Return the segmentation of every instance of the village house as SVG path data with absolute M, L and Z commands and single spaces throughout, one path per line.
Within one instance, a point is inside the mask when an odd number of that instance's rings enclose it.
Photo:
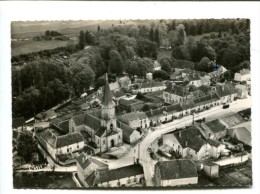
M 206 175 L 211 178 L 215 178 L 219 177 L 219 165 L 212 162 L 207 162 L 203 164 L 203 170 Z
M 143 106 L 144 106 L 144 102 L 140 100 L 136 99 L 127 100 L 122 98 L 120 100 L 119 98 L 118 104 L 126 110 L 126 112 L 133 112 L 142 110 Z
M 195 165 L 192 161 L 185 159 L 177 159 L 179 160 L 161 161 L 157 162 L 155 165 L 155 174 L 154 172 L 155 185 L 160 187 L 175 186 L 186 185 L 197 184 L 198 182 L 198 175 L 197 170 Z
M 250 131 L 245 127 L 236 127 L 238 128 L 233 128 L 228 130 L 228 134 L 232 137 L 236 139 L 246 145 L 252 146 L 251 141 L 251 131 Z
M 120 168 L 108 170 L 101 170 L 103 171 L 97 170 L 92 172 L 85 180 L 86 183 L 86 187 L 123 187 L 130 186 L 142 183 L 143 185 L 144 181 L 144 174 L 143 167 L 139 164 L 131 164 L 133 165 L 125 166 Z
M 237 93 L 237 97 L 242 99 L 243 98 L 247 98 L 248 94 L 248 87 L 244 85 L 239 85 L 241 84 L 235 86 L 235 88 Z
M 54 127 L 49 128 L 41 131 L 41 130 L 35 133 L 35 136 L 38 140 L 41 145 L 51 156 L 55 161 L 59 162 L 59 155 L 66 155 L 83 149 L 84 147 L 84 141 L 83 137 L 80 133 L 76 132 L 71 133 L 67 134 L 64 135 L 60 133 L 58 129 Z
M 207 139 L 208 144 L 211 146 L 212 150 L 211 157 L 215 158 L 219 158 L 220 155 L 222 151 L 223 152 L 225 148 L 225 145 L 218 141 L 210 139 Z
M 151 81 L 152 79 L 153 81 L 153 74 L 150 72 L 146 74 L 146 79 Z
M 123 133 L 123 141 L 127 143 L 132 144 L 136 142 L 142 138 L 142 132 L 141 130 L 139 131 L 135 129 L 134 129 L 127 125 L 119 121 L 117 121 L 117 125 L 122 129 Z
M 233 113 L 235 114 L 226 115 L 226 116 L 219 119 L 223 125 L 224 124 L 229 130 L 229 128 L 240 127 L 244 126 L 244 124 L 250 123 L 252 122 L 245 122 L 248 121 L 244 118 L 238 113 Z M 251 127 L 252 126 L 248 127 L 251 128 Z
M 122 88 L 127 88 L 128 89 L 130 87 L 131 83 L 131 78 L 130 80 L 129 76 L 126 76 L 118 78 L 118 82 Z
M 201 127 L 203 131 L 203 134 L 206 139 L 219 140 L 219 139 L 224 137 L 227 133 L 227 127 L 218 119 L 204 123 L 201 124 Z
M 205 86 L 210 86 L 211 82 L 210 76 L 206 75 L 204 76 L 200 76 L 201 84 Z
M 166 87 L 164 83 L 162 82 L 153 82 L 155 81 L 151 82 L 143 83 L 140 84 L 138 89 L 136 90 L 141 93 L 146 93 L 160 91 L 164 90 Z
M 145 113 L 148 117 L 150 122 L 150 126 L 155 126 L 160 123 L 165 119 L 165 116 L 163 108 L 159 108 L 157 109 L 152 110 L 154 109 L 149 110 L 151 111 L 146 111 Z
M 192 97 L 189 94 L 188 89 L 187 91 L 186 87 L 177 85 L 173 85 L 168 87 L 163 91 L 163 98 L 165 102 L 170 103 L 177 103 L 182 102 L 187 99 L 189 99 Z
M 38 122 L 49 121 L 57 117 L 57 115 L 53 109 L 49 109 L 51 110 L 48 110 L 44 112 L 39 113 L 35 116 L 35 120 Z
M 92 156 L 88 156 L 83 152 L 77 157 L 76 161 L 77 169 L 77 175 L 81 184 L 85 187 L 89 186 L 86 184 L 85 180 L 93 171 L 98 170 L 108 170 L 108 165 L 96 159 L 91 157 Z
M 207 95 L 200 97 L 197 98 L 192 101 L 194 102 L 196 106 L 196 110 L 199 111 L 200 111 L 210 108 L 214 106 L 216 106 L 220 104 L 220 99 L 216 93 L 212 93 L 214 94 Z
M 199 128 L 195 126 L 191 126 L 186 129 L 168 133 L 164 134 L 162 137 L 163 144 L 166 144 L 172 147 L 173 151 L 174 151 L 179 154 L 184 158 L 189 158 L 195 160 L 203 160 L 208 158 L 212 156 L 212 149 L 210 145 L 202 138 L 203 136 L 201 133 Z
M 193 113 L 195 111 L 196 105 L 193 100 L 189 99 L 189 100 L 184 101 L 180 103 L 180 105 L 182 109 L 182 116 L 184 115 L 188 115 Z
M 69 129 L 69 133 L 76 132 L 80 132 L 84 136 L 86 144 L 96 153 L 108 151 L 110 148 L 122 145 L 123 138 L 122 135 L 122 131 L 117 125 L 116 121 L 115 104 L 112 99 L 112 95 L 109 87 L 107 75 L 106 73 L 106 83 L 104 89 L 104 94 L 102 98 L 101 111 L 94 112 L 77 115 L 68 120 L 70 122 L 65 121 L 66 123 L 61 125 L 64 127 L 64 124 Z
M 147 116 L 144 112 L 130 112 L 132 113 L 128 113 L 118 116 L 118 120 L 126 124 L 132 128 L 136 129 L 137 128 L 146 128 L 150 126 L 149 120 Z
M 224 103 L 229 103 L 233 101 L 234 101 L 235 97 L 236 97 L 237 93 L 235 89 L 231 83 L 224 83 L 220 85 L 217 85 L 216 88 L 216 92 L 220 98 L 221 102 L 221 103 L 226 104 Z
M 165 116 L 164 120 L 165 122 L 170 121 L 171 121 L 180 117 L 182 113 L 183 110 L 181 106 L 179 105 L 181 104 L 173 104 L 175 105 L 171 105 L 164 107 L 164 112 L 163 112 Z M 163 120 L 162 118 L 161 120 Z
M 239 73 L 235 73 L 234 78 L 234 80 L 240 82 L 245 81 L 249 81 L 251 79 L 250 76 L 250 70 L 248 69 L 243 69 L 242 71 L 241 69 Z
M 190 74 L 185 76 L 183 80 L 184 82 L 185 80 L 188 84 L 186 85 L 191 85 L 196 87 L 200 87 L 202 84 L 201 80 L 199 75 L 195 73 L 196 74 Z
M 214 64 L 213 63 L 213 67 L 216 69 L 212 72 L 208 73 L 208 75 L 210 78 L 210 80 L 217 82 L 220 78 L 227 70 L 224 66 L 219 66 L 215 64 L 215 62 L 213 62 Z

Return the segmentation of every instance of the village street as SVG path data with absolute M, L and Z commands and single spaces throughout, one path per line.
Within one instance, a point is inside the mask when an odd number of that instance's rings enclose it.
M 167 132 L 175 130 L 176 128 L 180 128 L 191 124 L 193 120 L 193 115 L 187 116 L 169 123 L 160 125 L 161 126 L 156 127 L 156 130 L 148 134 L 140 143 L 140 162 L 143 164 L 146 182 L 146 186 L 153 186 L 152 178 L 154 169 L 154 165 L 157 161 L 152 160 L 147 150 L 155 139 L 159 137 L 163 134 Z M 200 119 L 204 117 L 208 120 L 212 118 L 219 117 L 228 114 L 232 112 L 237 112 L 244 109 L 251 107 L 251 97 L 249 96 L 245 99 L 240 99 L 231 103 L 229 109 L 223 109 L 222 106 L 214 107 L 209 110 L 204 111 L 198 114 L 195 114 L 195 120 Z M 128 165 L 132 164 L 134 159 L 133 157 L 138 157 L 138 145 L 134 146 L 130 152 L 119 160 L 109 162 L 109 168 L 117 168 Z
M 155 139 L 159 137 L 163 134 L 176 129 L 187 126 L 192 124 L 193 119 L 193 115 L 188 116 L 184 117 L 165 124 L 161 124 L 161 125 L 155 128 L 157 130 L 151 132 L 138 144 L 131 148 L 129 152 L 124 156 L 120 159 L 116 160 L 103 159 L 96 157 L 97 159 L 101 160 L 109 165 L 109 169 L 114 169 L 133 164 L 134 160 L 138 157 L 138 147 L 140 144 L 140 152 L 139 154 L 140 158 L 140 162 L 143 164 L 146 182 L 146 186 L 153 186 L 152 178 L 154 169 L 154 164 L 158 161 L 152 160 L 147 150 Z M 222 106 L 214 107 L 210 109 L 194 115 L 194 119 L 200 119 L 205 117 L 207 121 L 219 117 L 251 107 L 251 97 L 249 96 L 245 99 L 240 99 L 230 103 L 230 107 L 226 109 L 223 109 Z M 65 167 L 55 164 L 55 171 L 66 172 L 73 172 L 77 171 L 76 165 Z M 54 163 L 50 156 L 46 153 L 45 155 L 50 165 L 42 169 L 34 170 L 28 170 L 30 171 L 51 171 Z M 21 171 L 29 171 L 27 170 L 18 170 Z

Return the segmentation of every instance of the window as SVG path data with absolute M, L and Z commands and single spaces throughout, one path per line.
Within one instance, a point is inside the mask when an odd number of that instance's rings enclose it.
M 99 139 L 97 139 L 97 144 L 99 144 Z
M 111 131 L 113 128 L 113 124 L 111 122 L 110 127 Z
M 105 145 L 106 141 L 104 139 L 103 141 L 103 145 Z
M 79 149 L 79 144 L 77 144 L 77 149 Z
M 119 185 L 121 184 L 119 180 L 118 179 L 117 186 L 121 186 Z
M 118 137 L 119 141 L 121 138 L 120 134 Z
M 133 180 L 135 182 L 137 182 L 137 178 L 135 176 Z
M 128 182 L 129 185 L 131 183 L 131 179 L 129 178 L 127 182 Z
M 69 148 L 67 148 L 67 152 L 69 152 Z

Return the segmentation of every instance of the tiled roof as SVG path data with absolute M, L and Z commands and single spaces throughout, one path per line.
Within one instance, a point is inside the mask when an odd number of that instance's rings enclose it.
M 190 81 L 200 80 L 200 78 L 198 74 L 189 74 L 191 75 L 187 75 L 187 79 Z
M 209 122 L 206 122 L 205 124 L 209 129 L 215 133 L 221 132 L 226 130 L 226 126 L 225 125 L 221 123 L 219 119 L 214 120 Z
M 131 121 L 136 120 L 146 119 L 147 117 L 147 115 L 143 112 L 130 112 L 132 113 L 127 113 L 119 116 L 118 119 L 123 122 L 127 122 Z
M 242 123 L 246 121 L 239 113 L 235 113 L 235 114 L 225 116 L 225 117 L 220 119 L 228 128 L 231 127 L 235 126 Z
M 233 87 L 231 83 L 227 83 L 222 86 L 223 85 L 217 85 L 217 92 L 218 96 L 222 97 L 227 96 L 233 94 L 237 93 L 236 92 L 235 88 Z
M 190 148 L 196 151 L 199 151 L 204 144 L 205 146 L 206 141 L 200 137 L 202 137 L 202 135 L 199 129 L 195 126 L 192 126 L 188 128 L 184 130 L 183 130 L 173 133 L 176 138 L 182 147 L 183 148 L 189 147 Z
M 100 137 L 105 133 L 106 129 L 105 127 L 100 127 L 95 134 L 96 136 Z
M 165 108 L 164 110 L 169 113 L 181 112 L 183 110 L 180 105 L 181 104 L 173 104 L 175 105 L 170 105 L 166 107 Z
M 177 160 L 163 161 L 156 163 L 156 166 L 158 166 L 162 180 L 181 179 L 185 178 L 198 177 L 197 170 L 195 165 L 192 161 L 185 159 L 179 159 Z
M 251 145 L 251 132 L 244 127 L 240 127 L 238 128 L 230 129 L 231 131 L 232 136 L 248 145 Z
M 141 88 L 147 88 L 158 87 L 162 87 L 166 85 L 162 82 L 149 82 L 147 83 L 142 83 L 140 87 Z
M 43 141 L 47 143 L 53 148 L 55 149 L 56 147 L 56 139 L 57 139 L 56 135 L 52 133 L 49 129 L 45 129 L 47 130 L 44 130 L 38 133 L 36 133 L 36 137 L 40 138 L 40 142 Z
M 182 69 L 186 68 L 190 69 L 194 69 L 194 62 L 189 61 L 181 60 L 174 59 L 173 63 L 173 67 L 176 68 Z
M 115 98 L 119 98 L 120 97 L 125 96 L 125 92 L 124 91 L 120 89 L 120 90 L 112 92 L 112 94 Z
M 97 130 L 100 128 L 101 124 L 101 123 L 100 119 L 97 118 L 89 114 L 86 114 L 85 121 L 85 125 L 86 125 L 92 129 L 96 131 Z
M 137 99 L 129 100 L 123 99 L 119 99 L 119 104 L 122 105 L 127 106 L 135 104 L 145 103 L 142 101 Z
M 73 117 L 72 118 L 76 126 L 84 125 L 85 123 L 85 114 L 81 114 L 77 115 Z
M 59 136 L 57 137 L 56 144 L 56 148 L 59 148 L 70 145 L 84 141 L 83 137 L 80 133 L 76 132 L 74 133 L 70 133 L 65 135 Z
M 61 122 L 57 124 L 59 128 L 65 132 L 65 133 L 69 133 L 69 120 L 68 120 Z
M 193 100 L 194 102 L 197 106 L 206 104 L 219 100 L 219 98 L 217 94 L 215 93 L 213 93 L 213 94 L 205 96 L 200 97 Z
M 196 107 L 196 106 L 193 100 L 187 100 L 185 101 L 180 103 L 181 108 L 184 110 L 191 109 L 195 107 Z
M 235 88 L 240 89 L 246 91 L 248 90 L 248 87 L 244 85 L 238 84 L 240 85 L 236 85 Z
M 17 128 L 23 125 L 24 125 L 25 121 L 24 117 L 17 117 L 19 118 L 14 118 L 12 122 L 12 126 L 13 128 Z
M 107 167 L 108 165 L 94 158 L 87 156 L 83 151 L 76 159 L 76 160 L 78 163 L 82 168 L 83 169 L 85 169 L 88 165 L 89 167 L 89 164 L 93 163 L 100 167 Z
M 221 145 L 222 144 L 218 141 L 213 140 L 211 139 L 207 139 L 207 142 L 212 146 L 217 147 Z
M 102 183 L 111 181 L 120 179 L 134 176 L 144 174 L 143 169 L 143 167 L 139 164 L 134 164 L 132 165 L 123 167 L 115 169 L 102 171 L 97 171 L 99 176 L 99 182 Z
M 119 121 L 117 121 L 117 126 L 122 129 L 123 137 L 124 141 L 131 143 L 130 142 L 130 137 L 135 130 L 136 129 L 134 129 L 127 125 Z
M 163 115 L 163 110 L 164 112 L 163 108 L 158 108 L 160 109 L 156 109 L 145 112 L 145 114 L 149 117 L 147 118 L 157 117 L 161 115 Z
M 87 185 L 91 187 L 94 186 L 97 178 L 97 174 L 96 173 L 98 172 L 94 171 L 90 174 L 90 175 L 86 177 L 85 182 L 86 180 Z
M 175 85 L 174 87 L 170 86 L 165 89 L 165 93 L 166 92 L 177 95 L 178 96 L 184 97 L 188 95 L 189 93 L 186 88 L 187 87 Z

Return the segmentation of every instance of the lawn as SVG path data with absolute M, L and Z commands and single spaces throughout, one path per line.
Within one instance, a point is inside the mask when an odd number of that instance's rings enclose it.
M 36 52 L 40 51 L 41 50 L 53 49 L 58 47 L 65 46 L 67 45 L 67 41 L 53 40 L 47 41 L 43 41 L 26 40 L 22 41 L 13 41 L 11 44 L 12 52 L 12 56 L 14 56 L 27 53 Z

